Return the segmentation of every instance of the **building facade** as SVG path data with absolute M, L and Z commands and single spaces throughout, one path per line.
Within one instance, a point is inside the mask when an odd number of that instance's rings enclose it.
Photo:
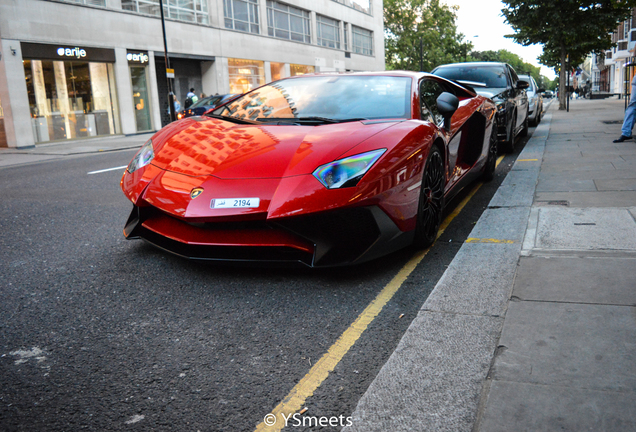
M 156 131 L 169 122 L 168 99 L 168 84 L 159 0 L 0 0 L 0 147 L 29 147 L 41 143 L 93 137 Z M 242 93 L 273 80 L 305 73 L 335 71 L 384 70 L 383 12 L 381 0 L 163 0 L 165 27 L 174 94 L 182 106 L 190 87 L 198 94 Z
M 636 47 L 636 7 L 632 11 L 632 16 L 626 21 L 620 23 L 611 35 L 612 41 L 615 45 L 612 49 L 608 50 L 602 55 L 594 55 L 592 70 L 592 96 L 596 94 L 600 96 L 622 94 L 629 91 L 629 86 L 626 87 L 626 83 L 630 82 L 633 75 L 633 65 L 634 51 Z

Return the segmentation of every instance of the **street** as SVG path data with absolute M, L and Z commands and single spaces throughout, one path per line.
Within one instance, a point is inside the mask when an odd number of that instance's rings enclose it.
M 138 241 L 126 241 L 121 231 L 132 207 L 119 189 L 120 176 L 136 149 L 70 157 L 0 169 L 3 204 L 0 210 L 1 275 L 0 334 L 0 431 L 128 430 L 251 431 L 278 405 L 414 255 L 410 248 L 361 266 L 325 270 L 241 267 L 186 261 Z M 518 141 L 514 155 L 506 155 L 497 169 L 495 180 L 480 187 L 431 249 L 305 404 L 312 416 L 348 416 L 393 350 L 481 215 L 528 138 Z M 449 215 L 472 190 L 472 185 L 448 206 Z

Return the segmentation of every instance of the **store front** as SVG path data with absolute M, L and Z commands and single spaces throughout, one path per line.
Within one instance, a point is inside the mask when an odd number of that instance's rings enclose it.
M 121 133 L 113 66 L 115 59 L 115 52 L 111 49 L 28 43 L 22 42 L 21 46 L 34 138 L 36 143 L 118 134 Z
M 127 59 L 130 72 L 133 96 L 136 127 L 136 132 L 144 132 L 153 130 L 152 129 L 149 94 L 148 87 L 148 73 L 147 68 L 149 61 L 148 51 L 131 50 L 127 50 Z
M 230 58 L 228 61 L 228 65 L 230 93 L 239 94 L 245 93 L 255 88 L 265 84 L 265 78 L 264 61 L 237 59 Z

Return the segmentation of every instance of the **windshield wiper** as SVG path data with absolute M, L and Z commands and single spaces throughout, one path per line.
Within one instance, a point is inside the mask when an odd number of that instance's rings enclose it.
M 209 117 L 223 120 L 236 123 L 239 124 L 251 124 L 249 125 L 259 124 L 259 122 L 251 120 L 236 118 L 237 117 L 226 116 L 210 113 L 204 115 L 208 117 Z
M 292 123 L 309 123 L 311 124 L 316 123 L 329 124 L 349 122 L 356 121 L 367 120 L 369 119 L 363 118 L 337 119 L 323 117 L 317 116 L 309 116 L 305 117 L 298 117 L 276 118 L 258 118 L 257 120 L 261 122 L 267 122 Z

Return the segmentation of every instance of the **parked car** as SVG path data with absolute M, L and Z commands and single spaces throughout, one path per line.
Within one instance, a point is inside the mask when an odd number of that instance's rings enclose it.
M 532 76 L 528 75 L 519 75 L 519 78 L 524 81 L 528 82 L 529 86 L 526 91 L 527 93 L 529 104 L 529 112 L 528 116 L 530 125 L 534 126 L 538 125 L 543 114 L 543 98 L 542 93 L 546 90 L 542 88 L 539 88 Z
M 517 135 L 526 136 L 528 131 L 528 99 L 525 89 L 529 88 L 528 83 L 520 79 L 512 67 L 506 63 L 486 62 L 473 62 L 471 63 L 460 63 L 443 65 L 434 69 L 432 73 L 446 78 L 467 86 L 479 94 L 492 99 L 497 107 L 498 140 L 502 149 L 507 152 L 513 152 Z
M 554 97 L 554 92 L 550 90 L 545 90 L 542 97 L 550 99 Z
M 223 95 L 217 95 L 205 97 L 200 99 L 189 107 L 177 113 L 177 119 L 181 119 L 187 117 L 204 114 L 207 111 L 225 103 L 238 96 L 238 94 L 227 94 Z
M 181 119 L 163 128 L 147 141 L 129 164 L 120 184 L 124 193 L 134 206 L 123 232 L 128 239 L 140 238 L 162 249 L 184 257 L 207 260 L 299 263 L 311 267 L 348 265 L 368 261 L 412 244 L 422 248 L 435 242 L 445 203 L 477 178 L 493 178 L 497 154 L 494 102 L 443 78 L 416 72 L 339 73 L 295 76 L 264 85 L 203 116 Z

